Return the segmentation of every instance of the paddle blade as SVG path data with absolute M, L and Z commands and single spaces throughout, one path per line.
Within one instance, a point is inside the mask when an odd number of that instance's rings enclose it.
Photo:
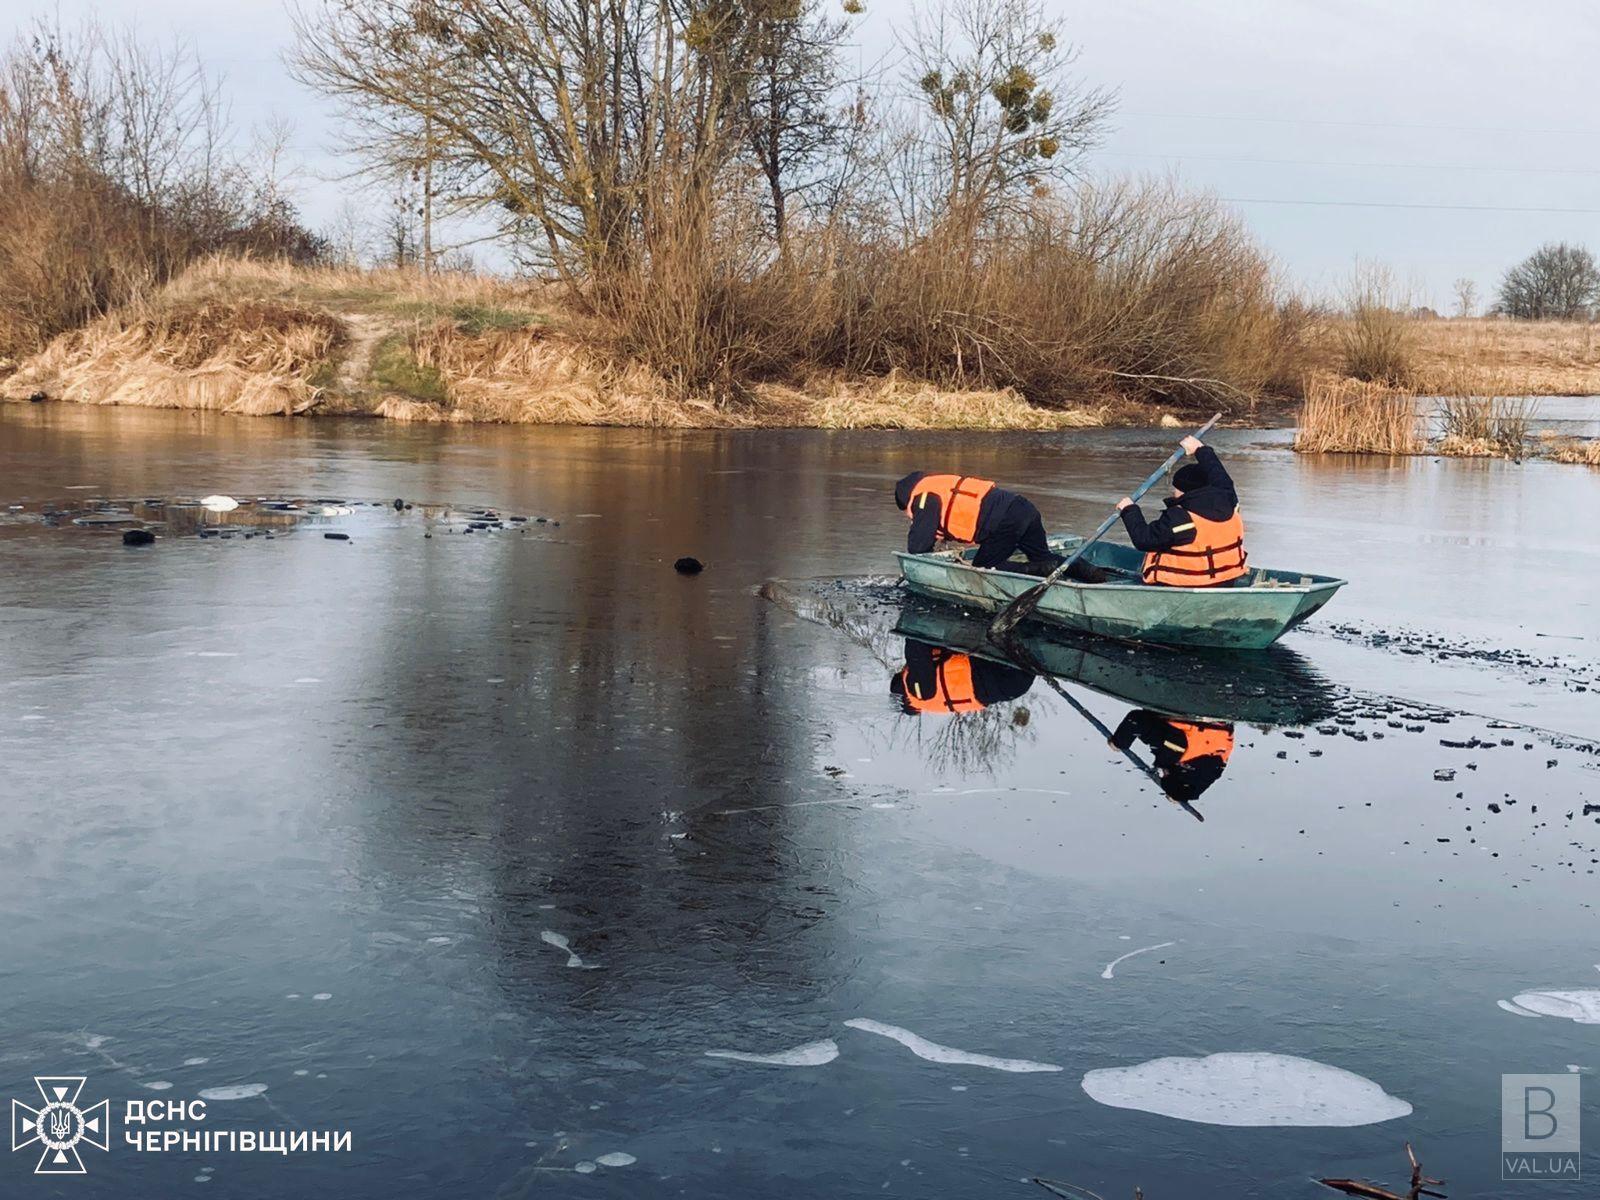
M 1025 620 L 1036 608 L 1048 589 L 1048 583 L 1033 585 L 1021 594 L 997 615 L 989 627 L 988 634 L 990 640 L 998 642 L 1007 637 L 1021 621 Z

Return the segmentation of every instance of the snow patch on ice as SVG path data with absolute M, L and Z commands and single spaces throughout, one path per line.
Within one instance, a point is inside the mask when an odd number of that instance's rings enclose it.
M 804 1067 L 822 1066 L 833 1061 L 839 1056 L 838 1045 L 831 1039 L 823 1039 L 771 1054 L 763 1054 L 726 1050 L 706 1050 L 706 1057 L 718 1058 L 761 1065 Z
M 142 1086 L 149 1090 L 160 1091 L 168 1090 L 173 1086 L 171 1082 L 163 1080 L 158 1080 L 143 1083 Z
M 1102 979 L 1114 979 L 1114 968 L 1124 961 L 1140 954 L 1173 946 L 1177 942 L 1166 942 L 1144 947 L 1131 951 L 1115 959 L 1104 968 L 1101 974 Z
M 1151 1060 L 1132 1067 L 1092 1070 L 1083 1077 L 1082 1088 L 1091 1098 L 1104 1105 L 1147 1112 L 1193 1122 L 1223 1126 L 1257 1127 L 1274 1126 L 1340 1127 L 1367 1125 L 1411 1114 L 1411 1104 L 1384 1091 L 1377 1083 L 1341 1068 L 1298 1057 L 1267 1052 L 1235 1052 L 1198 1057 L 1171 1057 Z
M 608 1167 L 621 1167 L 631 1165 L 637 1162 L 637 1158 L 625 1152 L 615 1151 L 599 1156 L 595 1161 L 600 1165 Z
M 1600 989 L 1571 989 L 1567 990 L 1543 990 L 1520 993 L 1512 998 L 1511 1003 L 1530 1015 L 1563 1018 L 1582 1024 L 1600 1024 Z
M 586 964 L 580 956 L 571 950 L 569 939 L 564 935 L 545 929 L 540 935 L 542 941 L 568 954 L 568 960 L 566 965 L 570 968 L 593 969 L 593 964 Z
M 249 1083 L 205 1089 L 201 1089 L 198 1094 L 200 1098 L 210 1101 L 233 1101 L 251 1098 L 264 1094 L 268 1089 L 267 1084 L 257 1083 Z
M 1056 1065 L 1020 1059 L 1006 1059 L 952 1048 L 932 1042 L 908 1030 L 871 1019 L 855 1018 L 844 1022 L 845 1026 L 894 1040 L 925 1060 L 945 1064 L 967 1065 L 1014 1073 L 1059 1072 L 1064 1068 Z

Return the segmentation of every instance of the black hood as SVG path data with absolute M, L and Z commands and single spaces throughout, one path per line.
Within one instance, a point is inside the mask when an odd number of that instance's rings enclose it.
M 918 482 L 925 477 L 927 473 L 922 471 L 916 471 L 905 476 L 897 482 L 894 492 L 896 507 L 904 511 L 910 503 L 912 490 Z

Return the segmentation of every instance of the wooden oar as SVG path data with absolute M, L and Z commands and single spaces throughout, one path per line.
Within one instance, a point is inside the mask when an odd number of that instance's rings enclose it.
M 989 629 L 989 638 L 997 643 L 1032 613 L 1053 584 L 1067 573 L 1071 566 L 1118 521 L 1121 512 L 1114 510 L 1101 524 L 1068 558 L 1040 583 L 1029 588 L 1001 610 L 991 623 Z M 1168 470 L 1186 454 L 1181 446 L 1129 496 L 1136 501 L 1161 480 Z M 1219 421 L 1222 414 L 1218 412 L 1191 436 L 1200 439 Z

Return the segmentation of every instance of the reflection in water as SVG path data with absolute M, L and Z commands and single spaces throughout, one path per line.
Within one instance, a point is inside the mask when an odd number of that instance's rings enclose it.
M 1018 699 L 1028 691 L 1034 679 L 1033 673 L 1010 663 L 975 657 L 965 652 L 936 645 L 914 638 L 907 638 L 905 645 L 905 667 L 891 677 L 890 691 L 900 698 L 905 712 L 914 715 L 933 713 L 949 714 L 979 711 L 995 703 Z
M 1219 779 L 1236 745 L 1232 724 L 1183 720 L 1145 709 L 1134 709 L 1124 717 L 1111 738 L 1111 744 L 1121 750 L 1129 750 L 1137 740 L 1150 749 L 1155 775 L 1164 793 L 1174 800 L 1185 802 L 1194 801 Z

